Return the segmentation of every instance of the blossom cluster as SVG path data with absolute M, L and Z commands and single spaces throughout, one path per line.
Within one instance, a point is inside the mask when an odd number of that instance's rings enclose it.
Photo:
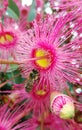
M 33 0 L 30 6 L 26 4 L 28 3 L 23 3 L 23 0 L 1 0 L 0 3 L 0 130 L 82 130 L 82 84 L 82 5 L 81 7 L 82 1 L 80 0 L 45 0 L 47 1 L 41 0 Z M 80 90 L 78 93 L 78 88 Z

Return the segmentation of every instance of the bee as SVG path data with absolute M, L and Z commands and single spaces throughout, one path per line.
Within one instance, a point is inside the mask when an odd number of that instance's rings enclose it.
M 33 69 L 26 81 L 25 84 L 25 88 L 27 92 L 31 92 L 31 91 L 33 87 L 33 85 L 34 83 L 39 81 L 39 72 L 38 71 Z

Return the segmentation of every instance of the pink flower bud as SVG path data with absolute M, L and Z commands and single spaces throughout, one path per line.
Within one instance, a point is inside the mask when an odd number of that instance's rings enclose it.
M 62 94 L 61 94 L 57 92 L 55 93 L 54 91 L 51 95 L 51 104 L 50 108 L 51 106 L 51 111 L 57 115 L 61 118 L 66 119 L 70 119 L 74 117 L 75 113 L 75 109 L 73 101 L 69 96 Z

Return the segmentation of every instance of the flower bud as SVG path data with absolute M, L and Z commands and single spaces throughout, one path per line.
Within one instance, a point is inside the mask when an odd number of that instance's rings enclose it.
M 51 106 L 51 111 L 57 115 L 61 118 L 66 119 L 70 119 L 74 117 L 75 113 L 75 108 L 73 102 L 73 100 L 68 96 L 67 95 L 56 92 L 53 92 L 51 95 L 51 104 L 50 108 Z

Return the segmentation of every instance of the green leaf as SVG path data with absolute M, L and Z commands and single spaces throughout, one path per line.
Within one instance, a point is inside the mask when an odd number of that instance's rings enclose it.
M 69 87 L 70 92 L 73 92 L 73 84 L 69 82 L 67 82 L 67 84 Z
M 36 16 L 36 4 L 35 0 L 33 0 L 30 10 L 28 16 L 27 21 L 29 22 L 33 21 Z
M 13 64 L 12 63 L 7 71 L 8 72 L 12 72 L 18 69 L 18 65 Z
M 17 84 L 23 83 L 25 79 L 20 75 L 20 71 L 19 70 L 16 70 L 12 72 L 8 72 L 6 73 L 6 79 L 11 79 L 11 77 L 14 77 L 14 76 L 18 75 L 17 77 L 14 78 L 12 81 Z M 19 74 L 19 75 L 18 75 Z
M 17 20 L 18 19 L 20 15 L 18 6 L 16 4 L 13 0 L 8 0 L 9 6 L 8 4 L 7 11 L 8 15 L 13 18 Z

